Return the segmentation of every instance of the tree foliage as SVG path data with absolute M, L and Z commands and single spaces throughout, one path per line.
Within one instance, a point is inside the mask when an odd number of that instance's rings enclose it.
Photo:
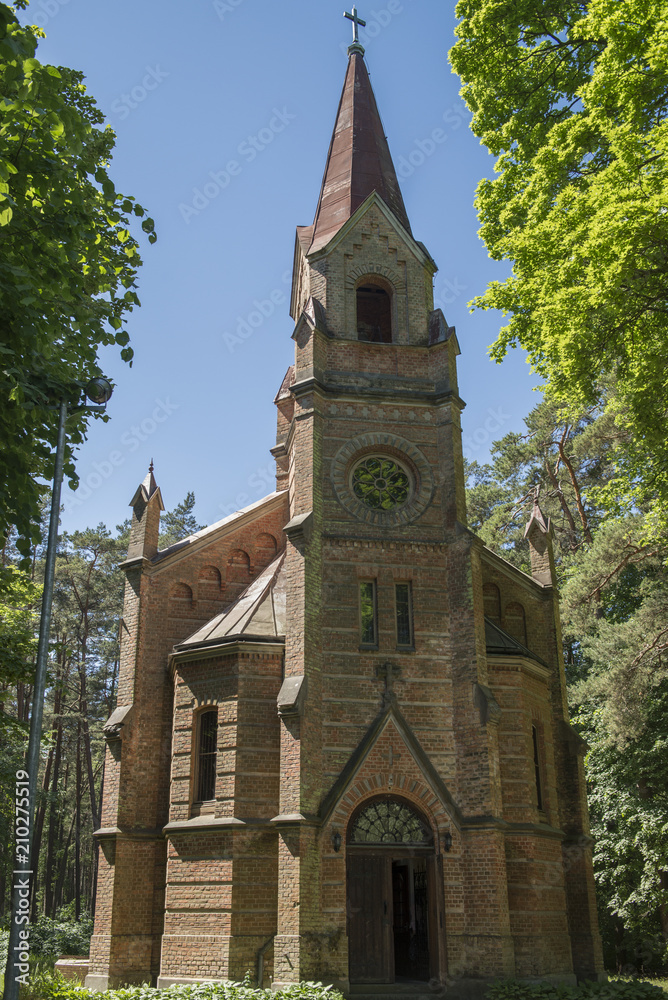
M 97 854 L 93 833 L 99 826 L 101 791 L 105 746 L 103 727 L 115 706 L 120 654 L 119 631 L 125 581 L 120 564 L 125 557 L 131 528 L 127 521 L 112 533 L 103 524 L 62 535 L 59 540 L 55 577 L 50 650 L 34 840 L 38 861 L 33 915 L 43 915 L 39 925 L 45 941 L 73 929 L 70 918 L 83 919 L 92 911 L 95 893 Z M 13 863 L 12 840 L 14 775 L 23 764 L 34 673 L 39 585 L 44 566 L 41 546 L 35 552 L 33 581 L 15 567 L 20 557 L 10 539 L 4 550 L 5 566 L 0 572 L 0 642 L 6 655 L 0 657 L 0 916 L 8 910 Z M 188 492 L 185 500 L 163 516 L 169 530 L 178 540 L 199 527 L 194 519 L 195 494 Z M 89 933 L 77 923 L 74 933 Z
M 161 519 L 160 547 L 164 548 L 193 534 L 200 530 L 203 526 L 198 523 L 194 514 L 194 509 L 196 501 L 194 492 L 188 491 L 185 499 L 176 506 L 173 511 L 166 512 Z
M 138 303 L 136 276 L 141 263 L 137 242 L 131 233 L 131 216 L 145 217 L 144 209 L 132 198 L 118 194 L 108 173 L 115 137 L 84 85 L 81 72 L 40 63 L 35 56 L 41 29 L 21 26 L 14 11 L 25 2 L 9 6 L 0 2 L 0 315 L 0 431 L 4 449 L 0 465 L 0 538 L 14 525 L 18 530 L 18 548 L 26 557 L 35 538 L 40 491 L 39 478 L 52 479 L 57 423 L 56 402 L 63 397 L 78 403 L 83 382 L 100 373 L 98 351 L 101 345 L 118 344 L 125 361 L 133 359 L 125 324 L 127 316 Z M 66 473 L 74 480 L 73 448 L 84 439 L 87 419 L 80 411 L 69 419 Z M 155 240 L 153 221 L 144 218 L 142 226 L 151 242 Z
M 493 283 L 475 305 L 503 310 L 510 317 L 491 352 L 501 360 L 510 346 L 520 343 L 556 398 L 568 398 L 585 407 L 599 403 L 602 384 L 613 377 L 616 390 L 607 397 L 607 408 L 625 434 L 604 497 L 609 508 L 618 512 L 651 506 L 668 524 L 668 440 L 666 436 L 668 355 L 668 0 L 493 0 L 460 0 L 456 9 L 461 21 L 450 61 L 464 82 L 463 93 L 473 113 L 472 128 L 497 158 L 497 178 L 480 182 L 477 197 L 482 236 L 493 258 L 513 261 L 513 274 L 505 283 Z
M 648 532 L 645 515 L 639 513 L 623 518 L 608 517 L 600 502 L 601 490 L 614 474 L 613 458 L 621 433 L 605 406 L 574 412 L 573 406 L 544 401 L 526 417 L 526 433 L 510 433 L 494 444 L 489 465 L 469 464 L 469 522 L 487 544 L 525 571 L 531 571 L 524 529 L 537 488 L 542 508 L 553 524 L 569 699 L 574 716 L 591 747 L 585 763 L 589 785 L 593 832 L 596 840 L 595 871 L 608 964 L 627 971 L 657 971 L 668 958 L 668 793 L 665 776 L 668 747 L 668 548 Z

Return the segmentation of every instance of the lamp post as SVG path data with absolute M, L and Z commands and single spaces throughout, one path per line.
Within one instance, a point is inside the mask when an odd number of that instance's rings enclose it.
M 48 647 L 54 584 L 56 555 L 64 461 L 66 420 L 70 413 L 86 410 L 93 413 L 103 412 L 113 390 L 110 382 L 101 376 L 90 380 L 83 388 L 83 393 L 94 405 L 82 403 L 72 407 L 64 397 L 58 403 L 59 419 L 48 538 L 46 556 L 35 679 L 33 691 L 26 770 L 17 772 L 15 834 L 16 838 L 15 867 L 13 874 L 12 909 L 4 987 L 4 1000 L 18 1000 L 19 982 L 27 982 L 29 945 L 29 920 L 31 893 L 37 859 L 32 857 L 32 838 L 34 827 L 35 806 L 48 656 Z

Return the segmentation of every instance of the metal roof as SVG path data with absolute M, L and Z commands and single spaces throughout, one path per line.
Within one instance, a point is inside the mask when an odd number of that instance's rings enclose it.
M 320 196 L 315 218 L 310 253 L 323 248 L 371 194 L 375 190 L 410 234 L 411 229 L 378 108 L 362 53 L 358 50 L 351 52 L 344 85 L 328 155 Z M 304 229 L 299 237 L 306 237 L 308 230 Z
M 200 628 L 185 640 L 174 647 L 176 653 L 229 642 L 234 639 L 257 640 L 284 639 L 286 628 L 286 593 L 284 563 L 284 553 L 281 553 L 249 586 L 231 606 Z

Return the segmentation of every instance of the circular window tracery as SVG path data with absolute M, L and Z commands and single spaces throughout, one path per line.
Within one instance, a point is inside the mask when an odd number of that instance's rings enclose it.
M 433 839 L 431 831 L 427 824 L 408 803 L 395 799 L 376 799 L 362 809 L 353 822 L 349 835 L 349 843 L 354 844 L 398 844 L 416 846 L 430 846 Z
M 431 466 L 423 454 L 413 443 L 387 432 L 360 435 L 343 445 L 332 460 L 331 476 L 335 493 L 342 506 L 353 516 L 366 523 L 385 527 L 410 524 L 422 515 L 431 501 L 434 484 Z M 368 461 L 380 463 L 380 468 L 366 465 Z
M 381 456 L 371 456 L 356 464 L 352 474 L 352 490 L 355 496 L 368 507 L 374 510 L 391 510 L 404 505 L 409 499 L 412 489 L 411 479 L 406 471 L 394 460 Z

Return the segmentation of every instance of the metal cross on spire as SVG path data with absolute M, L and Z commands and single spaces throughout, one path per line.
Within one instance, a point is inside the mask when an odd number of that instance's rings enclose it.
M 358 17 L 356 6 L 352 6 L 352 13 L 344 12 L 344 17 L 352 21 L 353 23 L 353 41 L 355 44 L 359 44 L 359 38 L 358 25 L 366 26 L 366 21 Z

